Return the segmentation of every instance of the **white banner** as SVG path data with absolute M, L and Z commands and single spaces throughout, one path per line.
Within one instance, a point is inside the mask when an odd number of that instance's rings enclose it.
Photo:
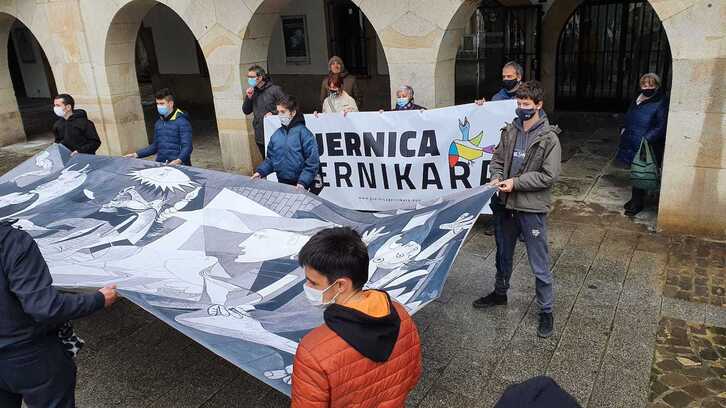
M 345 208 L 363 210 L 388 210 L 402 208 L 414 208 L 420 201 L 429 201 L 454 192 L 484 184 L 489 181 L 488 167 L 494 147 L 498 144 L 502 127 L 515 117 L 516 101 L 511 101 L 488 102 L 482 106 L 471 104 L 421 111 L 349 113 L 346 117 L 339 113 L 312 115 L 305 115 L 306 125 L 316 137 L 320 153 L 324 188 L 320 196 Z M 278 117 L 273 115 L 265 119 L 265 143 L 281 125 Z M 490 211 L 487 205 L 485 211 Z

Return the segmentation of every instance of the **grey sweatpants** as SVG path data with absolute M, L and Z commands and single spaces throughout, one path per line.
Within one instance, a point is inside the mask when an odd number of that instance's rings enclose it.
M 510 281 L 513 265 L 513 256 L 517 240 L 520 235 L 524 238 L 529 262 L 535 276 L 537 302 L 542 312 L 551 313 L 554 301 L 553 275 L 550 269 L 550 260 L 547 237 L 546 214 L 521 212 L 505 210 L 495 211 L 495 238 L 497 246 L 496 261 L 496 271 L 495 293 L 505 295 L 510 287 Z

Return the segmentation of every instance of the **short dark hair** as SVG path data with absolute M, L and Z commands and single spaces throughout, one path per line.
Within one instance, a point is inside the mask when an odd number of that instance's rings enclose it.
M 320 231 L 307 242 L 300 251 L 298 257 L 300 266 L 313 268 L 327 278 L 329 283 L 341 278 L 350 278 L 355 289 L 361 289 L 368 279 L 369 257 L 367 247 L 357 232 L 348 227 L 336 227 Z
M 276 101 L 276 105 L 281 106 L 285 108 L 290 111 L 296 111 L 297 113 L 299 105 L 296 97 L 291 95 L 287 95 L 280 98 Z
M 155 93 L 155 99 L 157 100 L 161 100 L 163 99 L 169 101 L 175 101 L 175 97 L 172 91 L 168 88 L 162 88 Z
M 516 92 L 516 99 L 531 99 L 535 104 L 540 102 L 544 100 L 544 89 L 540 82 L 533 80 L 522 83 L 519 87 Z
M 267 79 L 268 76 L 265 70 L 265 69 L 258 65 L 252 65 L 248 70 L 248 72 L 255 72 L 256 75 L 263 78 L 263 80 Z
M 56 96 L 55 96 L 54 100 L 61 99 L 65 105 L 70 105 L 72 110 L 73 110 L 75 106 L 75 102 L 73 97 L 71 95 L 63 93 Z
M 328 76 L 328 80 L 327 83 L 329 89 L 332 86 L 338 89 L 342 89 L 343 84 L 343 80 L 341 76 L 337 74 L 332 74 Z

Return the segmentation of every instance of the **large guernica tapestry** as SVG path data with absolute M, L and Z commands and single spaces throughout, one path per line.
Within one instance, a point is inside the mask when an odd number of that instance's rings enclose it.
M 289 394 L 293 357 L 301 337 L 322 322 L 322 312 L 310 306 L 303 295 L 304 274 L 297 261 L 297 253 L 312 234 L 326 228 L 345 225 L 358 230 L 368 245 L 371 259 L 368 287 L 386 290 L 413 313 L 439 296 L 450 268 L 466 236 L 494 190 L 484 186 L 404 209 L 374 213 L 350 211 L 288 186 L 230 174 L 187 167 L 164 166 L 150 161 L 71 154 L 56 144 L 0 177 L 0 219 L 12 221 L 35 238 L 50 268 L 56 286 L 71 289 L 95 289 L 115 282 L 125 297 L 254 376 Z

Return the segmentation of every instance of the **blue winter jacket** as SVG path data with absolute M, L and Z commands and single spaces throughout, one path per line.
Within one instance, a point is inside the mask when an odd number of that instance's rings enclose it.
M 0 359 L 3 351 L 37 342 L 47 336 L 55 336 L 59 326 L 67 321 L 84 317 L 104 307 L 104 296 L 99 292 L 84 294 L 59 293 L 52 285 L 52 279 L 47 265 L 36 243 L 28 233 L 11 227 L 9 222 L 0 222 Z
M 512 92 L 512 93 L 508 92 L 506 89 L 502 88 L 493 96 L 491 100 L 493 101 L 508 100 L 514 99 L 516 96 L 516 92 Z
M 658 92 L 656 95 L 640 103 L 639 105 L 633 102 L 625 115 L 625 125 L 621 135 L 621 139 L 617 155 L 617 159 L 627 164 L 631 164 L 640 145 L 642 139 L 645 138 L 652 146 L 659 164 L 661 166 L 664 146 L 667 122 L 668 104 L 668 100 L 662 92 Z
M 313 134 L 305 125 L 304 115 L 297 113 L 288 126 L 281 126 L 272 136 L 268 145 L 266 159 L 255 169 L 260 176 L 265 177 L 274 172 L 280 182 L 288 184 L 301 184 L 306 188 L 310 188 L 320 165 L 320 158 L 317 143 Z
M 151 145 L 137 151 L 138 158 L 141 158 L 156 154 L 156 162 L 169 162 L 178 159 L 180 159 L 184 165 L 191 166 L 191 154 L 193 149 L 192 142 L 192 129 L 187 114 L 177 108 L 172 115 L 165 117 L 160 117 L 155 124 L 153 141 Z

